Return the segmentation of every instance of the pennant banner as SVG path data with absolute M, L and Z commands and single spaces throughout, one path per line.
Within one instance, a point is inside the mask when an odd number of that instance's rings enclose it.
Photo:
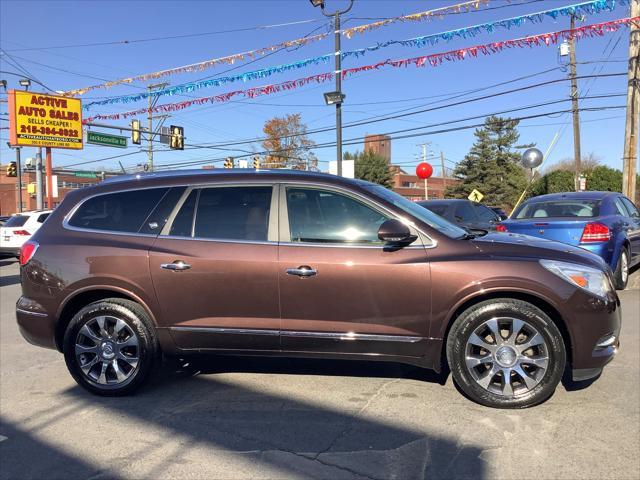
M 555 19 L 562 15 L 581 14 L 581 15 L 594 14 L 613 10 L 617 5 L 621 5 L 630 0 L 593 0 L 588 2 L 534 13 L 445 32 L 428 35 L 405 40 L 395 40 L 379 43 L 373 46 L 351 51 L 342 51 L 342 58 L 347 58 L 353 56 L 357 58 L 374 51 L 393 45 L 422 48 L 426 45 L 434 45 L 441 41 L 448 42 L 457 38 L 474 37 L 482 32 L 493 33 L 496 29 L 518 27 L 527 22 L 541 22 L 547 17 Z M 327 54 L 299 61 L 233 75 L 183 84 L 152 92 L 145 92 L 109 98 L 103 100 L 85 103 L 84 109 L 88 110 L 93 106 L 135 102 L 143 100 L 151 96 L 155 97 L 188 93 L 204 88 L 217 87 L 239 81 L 245 82 L 268 77 L 274 74 L 282 73 L 328 62 L 334 58 L 334 54 Z
M 66 91 L 64 95 L 71 96 L 82 95 L 87 92 L 98 89 L 106 89 L 118 85 L 161 78 L 170 75 L 202 71 L 216 66 L 220 64 L 233 64 L 238 61 L 250 60 L 258 56 L 262 56 L 274 51 L 287 48 L 303 46 L 325 38 L 331 33 L 328 32 L 283 42 L 267 47 L 204 61 L 187 65 L 117 80 L 83 88 Z M 450 6 L 394 18 L 350 28 L 345 30 L 341 30 L 342 34 L 349 38 L 355 33 L 359 33 L 393 23 L 414 20 L 412 21 L 429 20 L 435 17 L 440 18 L 447 14 L 464 12 L 473 9 L 478 9 L 484 5 L 488 5 L 490 0 L 473 0 Z
M 602 36 L 616 31 L 633 23 L 640 22 L 640 17 L 633 17 L 579 27 L 572 29 L 535 35 L 509 40 L 489 43 L 436 54 L 405 59 L 393 60 L 389 59 L 373 64 L 342 70 L 342 79 L 347 78 L 361 72 L 376 70 L 387 67 L 396 68 L 438 66 L 445 62 L 458 61 L 477 57 L 481 55 L 487 56 L 515 48 L 529 48 L 554 45 L 560 40 L 568 40 L 573 38 L 577 41 L 587 38 Z M 325 83 L 334 79 L 334 72 L 327 72 L 281 83 L 228 92 L 223 94 L 156 106 L 150 109 L 154 112 L 172 112 L 179 111 L 194 105 L 211 104 L 227 102 L 236 97 L 240 97 L 252 99 L 257 97 L 295 89 L 313 83 Z M 122 113 L 99 115 L 83 119 L 85 124 L 97 120 L 113 120 L 124 119 L 149 112 L 148 107 Z

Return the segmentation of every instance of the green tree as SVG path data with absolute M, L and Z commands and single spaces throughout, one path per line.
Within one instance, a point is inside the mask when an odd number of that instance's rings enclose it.
M 529 191 L 529 196 L 537 196 L 551 193 L 568 192 L 575 190 L 575 186 L 574 173 L 566 170 L 554 170 L 534 181 Z
M 594 168 L 587 176 L 587 190 L 596 191 L 609 191 L 622 192 L 622 182 L 623 176 L 622 171 L 601 165 Z
M 527 177 L 524 169 L 520 164 L 521 154 L 515 149 L 527 147 L 517 145 L 519 138 L 519 134 L 517 130 L 518 121 L 512 119 L 492 116 L 485 119 L 485 125 L 474 132 L 476 140 L 469 152 L 454 170 L 454 177 L 461 181 L 447 188 L 447 196 L 458 198 L 466 198 L 473 189 L 477 189 L 485 195 L 484 202 L 505 207 L 512 207 L 527 185 Z
M 344 160 L 355 160 L 355 178 L 360 179 L 379 184 L 388 188 L 392 186 L 393 177 L 388 164 L 384 157 L 376 154 L 373 151 L 369 150 L 364 152 L 357 152 L 353 153 L 347 152 L 343 155 Z

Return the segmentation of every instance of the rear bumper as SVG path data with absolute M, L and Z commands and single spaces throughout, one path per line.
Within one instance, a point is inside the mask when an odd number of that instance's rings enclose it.
M 20 253 L 20 247 L 16 247 L 0 246 L 0 256 L 13 256 L 18 257 Z
M 21 297 L 18 301 L 16 308 L 16 317 L 21 335 L 30 343 L 37 346 L 53 349 L 57 349 L 55 338 L 55 323 L 51 317 L 36 303 L 25 298 Z

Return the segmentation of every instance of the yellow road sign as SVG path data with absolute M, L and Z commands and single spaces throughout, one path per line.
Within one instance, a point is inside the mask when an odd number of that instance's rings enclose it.
M 475 202 L 480 202 L 484 197 L 484 196 L 481 192 L 476 189 L 475 189 L 469 194 L 468 199 Z

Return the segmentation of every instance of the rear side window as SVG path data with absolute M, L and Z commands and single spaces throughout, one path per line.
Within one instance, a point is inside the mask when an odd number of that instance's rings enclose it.
M 50 214 L 51 213 L 46 213 L 38 216 L 37 221 L 39 223 L 44 223 L 44 222 L 48 217 Z
M 29 217 L 24 215 L 14 215 L 10 217 L 10 218 L 4 225 L 4 227 L 20 227 L 24 226 L 27 221 Z
M 640 213 L 639 213 L 637 208 L 636 207 L 630 200 L 623 196 L 622 200 L 624 203 L 629 213 L 629 216 L 635 218 L 640 217 Z
M 516 219 L 537 218 L 557 217 L 564 218 L 570 218 L 574 217 L 583 218 L 598 217 L 600 208 L 600 200 L 589 200 L 573 201 L 565 200 L 563 201 L 531 202 L 526 204 L 521 207 L 515 216 Z
M 89 199 L 80 205 L 68 222 L 69 226 L 98 230 L 131 233 L 137 233 L 154 208 L 167 192 L 169 188 L 154 188 L 99 195 Z

